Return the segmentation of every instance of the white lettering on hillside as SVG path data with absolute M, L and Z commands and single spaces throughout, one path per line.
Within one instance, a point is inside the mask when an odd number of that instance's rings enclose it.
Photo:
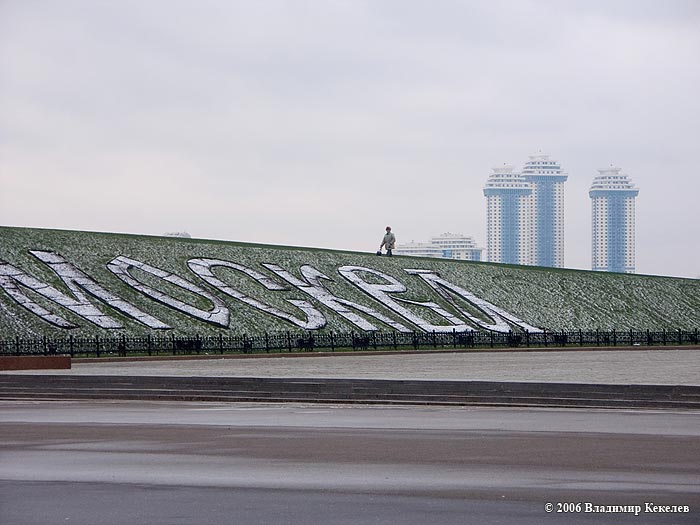
M 124 256 L 118 256 L 107 264 L 108 269 L 129 286 L 151 297 L 155 300 L 194 318 L 227 328 L 229 324 L 229 311 L 225 304 L 217 297 L 198 286 L 177 275 Z M 153 288 L 133 277 L 129 272 L 129 268 L 136 268 L 140 270 L 181 288 L 205 298 L 214 306 L 209 310 L 204 310 L 191 305 Z
M 420 302 L 391 297 L 389 293 L 406 293 L 406 287 L 393 277 L 377 270 L 358 266 L 342 266 L 337 270 L 341 275 L 372 297 L 387 307 L 426 332 L 462 332 L 474 330 L 461 320 L 434 302 Z M 428 309 L 447 321 L 450 325 L 434 325 L 399 303 L 406 304 Z M 385 283 L 374 283 L 366 281 L 359 273 L 368 273 L 383 279 Z
M 422 279 L 456 310 L 462 315 L 481 328 L 497 332 L 507 332 L 511 329 L 506 321 L 518 326 L 524 330 L 537 333 L 542 332 L 542 330 L 527 323 L 510 313 L 478 297 L 464 289 L 447 281 L 431 270 L 411 269 L 404 270 L 411 275 L 416 275 Z M 454 293 L 484 313 L 495 322 L 488 323 L 472 315 L 460 307 L 449 292 Z
M 4 261 L 0 261 L 0 287 L 13 299 L 23 307 L 44 320 L 56 326 L 68 329 L 77 327 L 60 316 L 52 313 L 33 301 L 22 292 L 20 285 L 50 299 L 59 298 L 53 302 L 66 306 L 70 305 L 74 307 L 78 306 L 79 302 L 66 296 L 57 290 Z
M 307 316 L 306 320 L 296 317 L 291 314 L 252 298 L 227 284 L 214 275 L 211 268 L 222 267 L 231 269 L 241 272 L 256 281 L 268 290 L 286 290 L 287 288 L 277 283 L 272 279 L 248 267 L 235 263 L 217 259 L 195 258 L 187 261 L 188 268 L 209 284 L 227 295 L 236 299 L 258 310 L 290 322 L 301 329 L 312 330 L 322 328 L 327 323 L 323 314 L 306 301 L 286 299 L 286 301 L 298 308 Z
M 534 333 L 543 331 L 444 278 L 432 270 L 405 268 L 407 274 L 418 278 L 437 294 L 441 302 L 409 300 L 399 296 L 407 291 L 407 287 L 391 275 L 363 266 L 342 266 L 337 270 L 340 275 L 407 323 L 399 322 L 381 310 L 339 297 L 327 288 L 332 279 L 311 265 L 302 265 L 299 270 L 300 278 L 279 265 L 270 263 L 262 265 L 275 275 L 266 275 L 243 265 L 219 259 L 194 258 L 187 261 L 188 268 L 212 287 L 258 311 L 278 318 L 304 330 L 317 330 L 327 325 L 326 317 L 309 300 L 283 299 L 305 315 L 294 314 L 250 296 L 254 287 L 259 285 L 266 291 L 283 291 L 295 288 L 365 332 L 379 330 L 375 321 L 401 332 L 409 332 L 414 327 L 427 332 L 465 332 L 481 329 L 505 333 L 516 327 Z M 50 268 L 71 292 L 65 292 L 0 259 L 0 288 L 17 303 L 50 324 L 62 328 L 76 328 L 75 324 L 48 308 L 45 301 L 36 302 L 37 295 L 104 329 L 124 328 L 120 320 L 102 311 L 95 303 L 94 299 L 153 329 L 169 329 L 168 325 L 113 294 L 54 251 L 32 250 L 31 254 Z M 107 262 L 107 268 L 125 284 L 151 298 L 192 318 L 226 328 L 230 325 L 229 305 L 203 287 L 175 274 L 122 255 Z M 169 286 L 154 288 L 155 278 L 211 302 L 211 308 L 196 306 L 166 292 Z M 227 269 L 243 275 L 242 291 L 224 281 Z
M 75 297 L 71 297 L 5 262 L 0 262 L 0 286 L 19 304 L 48 322 L 62 328 L 75 328 L 74 324 L 57 315 L 50 312 L 25 295 L 20 289 L 18 284 L 69 310 L 80 317 L 102 328 L 110 329 L 123 328 L 122 324 L 111 316 L 105 314 L 94 305 L 83 291 L 113 308 L 153 329 L 166 329 L 170 327 L 159 320 L 109 292 L 58 254 L 46 251 L 34 250 L 31 254 L 49 266 L 70 290 Z
M 376 326 L 350 310 L 355 309 L 372 317 L 401 332 L 410 332 L 408 328 L 375 310 L 369 307 L 352 302 L 335 296 L 321 284 L 321 279 L 333 281 L 311 265 L 303 265 L 300 269 L 301 274 L 305 281 L 297 278 L 276 264 L 262 264 L 267 268 L 293 286 L 312 297 L 349 321 L 359 328 L 366 331 L 374 331 L 379 330 Z

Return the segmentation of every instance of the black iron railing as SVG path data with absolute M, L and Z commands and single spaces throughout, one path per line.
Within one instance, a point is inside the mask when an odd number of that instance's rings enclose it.
M 172 336 L 162 335 L 100 337 L 43 337 L 0 340 L 0 355 L 39 355 L 68 354 L 74 357 L 182 355 L 316 351 L 403 350 L 438 349 L 544 347 L 585 347 L 691 345 L 698 344 L 698 330 L 662 330 L 586 331 L 582 330 L 498 333 L 486 331 L 437 333 L 409 332 L 274 332 L 251 335 L 214 335 Z

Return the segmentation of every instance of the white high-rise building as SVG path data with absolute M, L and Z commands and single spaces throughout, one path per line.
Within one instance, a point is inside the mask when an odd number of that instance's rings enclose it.
M 532 186 L 520 174 L 513 171 L 513 166 L 505 165 L 494 168 L 483 190 L 484 194 L 487 199 L 487 253 L 488 261 L 495 262 L 526 265 L 532 263 L 531 252 L 532 220 Z
M 432 237 L 429 242 L 412 242 L 401 245 L 397 245 L 393 253 L 397 255 L 404 255 L 425 257 L 444 258 L 464 260 L 480 261 L 482 249 L 477 246 L 473 238 L 465 236 L 461 234 L 454 234 L 448 232 L 436 237 Z
M 592 203 L 592 270 L 601 271 L 631 273 L 635 272 L 635 199 L 639 192 L 632 182 L 628 175 L 621 173 L 621 169 L 612 165 L 608 168 L 598 169 L 599 175 L 594 178 L 589 193 Z
M 563 267 L 564 263 L 564 190 L 563 185 L 569 176 L 562 171 L 560 164 L 557 161 L 550 159 L 549 155 L 540 153 L 530 156 L 522 171 L 522 178 L 529 184 L 532 191 L 530 196 L 532 213 L 529 243 L 531 251 L 531 264 L 538 266 L 553 267 Z

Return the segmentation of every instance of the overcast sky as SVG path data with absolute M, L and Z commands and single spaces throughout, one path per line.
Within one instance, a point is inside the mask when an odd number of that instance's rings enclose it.
M 637 183 L 637 273 L 700 277 L 700 169 L 700 1 L 601 1 L 255 0 L 118 0 L 0 0 L 0 225 L 155 234 L 185 230 L 194 237 L 375 252 L 387 223 L 393 227 L 400 244 L 449 231 L 473 236 L 481 247 L 486 245 L 486 204 L 482 189 L 493 167 L 507 162 L 521 168 L 528 155 L 540 150 L 558 159 L 566 172 L 565 267 L 591 269 L 591 208 L 588 190 L 597 169 L 615 163 Z

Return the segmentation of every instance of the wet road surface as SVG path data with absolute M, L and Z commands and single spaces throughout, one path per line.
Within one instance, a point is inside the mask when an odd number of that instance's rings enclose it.
M 341 523 L 519 523 L 700 523 L 700 413 L 695 412 L 356 406 L 245 404 L 89 402 L 6 402 L 0 408 L 0 522 L 20 525 L 66 523 L 76 524 Z M 641 505 L 642 512 L 586 513 L 586 504 L 605 508 Z M 646 513 L 645 502 L 651 504 L 688 506 L 688 512 Z M 557 513 L 557 503 L 581 503 L 582 512 Z M 544 512 L 547 502 L 555 504 L 555 512 Z

